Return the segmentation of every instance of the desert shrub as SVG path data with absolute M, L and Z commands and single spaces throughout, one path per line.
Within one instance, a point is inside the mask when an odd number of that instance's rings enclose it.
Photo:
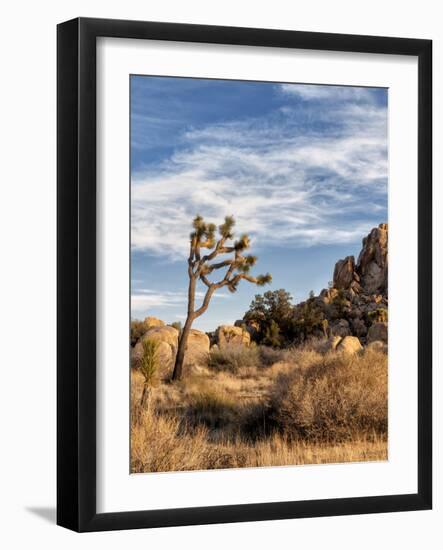
M 256 346 L 251 346 L 247 347 L 242 345 L 229 345 L 217 350 L 210 352 L 208 363 L 209 368 L 219 371 L 228 371 L 236 374 L 241 368 L 257 367 L 259 360 L 259 354 Z
M 325 343 L 320 339 L 312 338 L 301 345 L 288 348 L 285 355 L 285 361 L 294 364 L 299 370 L 305 370 L 323 361 L 323 355 L 319 348 L 321 347 L 321 342 Z
M 276 348 L 281 346 L 283 338 L 280 334 L 280 329 L 278 324 L 273 320 L 272 320 L 269 326 L 265 330 L 264 337 L 262 341 L 264 345 Z
M 386 308 L 380 307 L 382 308 L 377 308 L 376 310 L 370 311 L 366 313 L 367 318 L 370 323 L 383 322 L 387 322 L 388 320 L 388 311 Z
M 370 434 L 387 434 L 387 356 L 377 350 L 366 354 L 348 357 L 334 354 L 327 355 L 304 369 L 294 369 L 290 373 L 279 377 L 271 397 L 269 419 L 279 431 L 289 437 L 320 441 L 343 441 Z
M 207 429 L 203 426 L 193 430 L 192 434 L 188 434 L 181 425 L 180 421 L 176 418 L 158 415 L 154 413 L 147 413 L 142 416 L 140 421 L 133 421 L 131 431 L 131 469 L 132 473 L 143 472 L 154 472 L 177 471 L 201 469 L 203 465 L 210 464 L 213 460 L 213 452 L 207 441 Z M 139 418 L 137 408 L 133 409 L 133 418 Z
M 207 388 L 193 394 L 190 399 L 190 405 L 196 412 L 205 411 L 209 411 L 212 413 L 217 414 L 221 413 L 227 409 L 231 409 L 235 408 L 235 401 L 227 393 Z
M 186 413 L 186 423 L 195 426 L 203 425 L 212 429 L 216 429 L 224 427 L 234 421 L 237 415 L 237 409 L 235 400 L 227 393 L 213 388 L 204 388 L 190 396 Z
M 374 460 L 387 460 L 387 447 L 385 438 L 375 438 L 328 445 L 323 443 L 296 441 L 276 433 L 262 440 L 251 440 L 238 439 L 230 442 L 215 444 L 209 442 L 209 429 L 203 426 L 190 429 L 176 418 L 149 413 L 142 416 L 141 422 L 132 422 L 131 433 L 131 473 L 148 472 L 186 471 L 226 468 L 257 467 L 320 463 L 337 463 Z M 132 412 L 138 417 L 136 406 Z
M 182 323 L 178 321 L 171 323 L 170 326 L 176 329 L 179 333 L 180 334 L 182 330 Z
M 331 315 L 332 319 L 337 320 L 347 317 L 348 309 L 350 304 L 345 295 L 345 291 L 343 289 L 339 289 L 337 295 L 333 298 L 332 302 Z
M 132 322 L 131 320 L 130 331 L 130 338 L 131 346 L 134 347 L 139 339 L 146 333 L 147 329 L 143 322 L 138 320 L 133 320 Z
M 264 346 L 258 346 L 260 365 L 265 367 L 269 367 L 278 362 L 285 360 L 286 356 L 286 350 L 278 349 L 271 347 L 262 345 Z

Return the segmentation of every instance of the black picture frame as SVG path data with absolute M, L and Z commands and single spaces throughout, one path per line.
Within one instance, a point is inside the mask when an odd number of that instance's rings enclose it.
M 432 44 L 430 40 L 334 34 L 151 22 L 79 18 L 59 24 L 57 34 L 58 59 L 57 98 L 57 179 L 58 183 L 57 218 L 57 271 L 57 346 L 57 524 L 79 532 L 296 518 L 431 509 L 432 503 L 432 220 Z M 418 60 L 418 394 L 418 490 L 416 494 L 234 505 L 111 513 L 96 513 L 96 187 L 96 41 L 97 37 L 107 37 L 288 48 L 416 56 Z

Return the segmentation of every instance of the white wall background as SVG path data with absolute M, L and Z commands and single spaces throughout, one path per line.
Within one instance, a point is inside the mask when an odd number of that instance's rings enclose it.
M 434 40 L 434 143 L 435 281 L 442 279 L 442 250 L 438 251 L 443 224 L 436 217 L 443 206 L 442 193 L 443 162 L 437 153 L 443 149 L 443 35 L 440 2 L 432 0 L 393 2 L 382 0 L 355 2 L 351 0 L 318 0 L 310 3 L 281 0 L 260 3 L 256 0 L 210 2 L 203 0 L 165 0 L 155 3 L 130 0 L 68 0 L 58 3 L 43 0 L 32 2 L 28 0 L 8 3 L 2 8 L 0 111 L 1 150 L 0 209 L 1 261 L 0 274 L 0 332 L 1 336 L 0 419 L 1 432 L 0 471 L 0 544 L 9 549 L 31 546 L 50 548 L 95 548 L 98 543 L 110 549 L 133 545 L 154 548 L 239 548 L 245 545 L 257 548 L 281 547 L 338 548 L 440 548 L 442 538 L 443 508 L 443 490 L 437 466 L 443 463 L 441 422 L 443 410 L 438 398 L 442 391 L 441 360 L 441 315 L 434 316 L 435 422 L 435 502 L 434 511 L 198 527 L 77 535 L 54 525 L 55 517 L 55 201 L 56 48 L 55 27 L 58 22 L 78 16 L 101 17 L 292 29 L 299 30 L 430 38 Z M 443 310 L 442 292 L 434 288 L 435 311 Z

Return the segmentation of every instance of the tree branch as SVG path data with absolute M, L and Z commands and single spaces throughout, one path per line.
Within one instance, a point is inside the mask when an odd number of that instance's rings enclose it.
M 210 287 L 212 283 L 209 281 L 205 275 L 200 275 L 200 278 L 204 284 L 208 287 Z
M 227 260 L 214 264 L 207 265 L 207 273 L 211 273 L 212 271 L 220 269 L 224 267 L 232 266 L 237 261 L 234 259 L 230 259 L 232 260 Z
M 209 305 L 210 300 L 213 294 L 217 288 L 221 287 L 214 283 L 210 285 L 206 293 L 202 304 L 201 307 L 194 312 L 194 318 L 196 318 L 202 315 L 207 309 Z

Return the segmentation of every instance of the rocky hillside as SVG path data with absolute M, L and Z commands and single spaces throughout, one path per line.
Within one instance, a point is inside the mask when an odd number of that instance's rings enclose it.
M 378 340 L 387 343 L 388 287 L 388 224 L 381 224 L 369 233 L 362 241 L 362 248 L 357 261 L 353 256 L 349 256 L 337 262 L 334 269 L 332 283 L 330 288 L 322 290 L 319 295 L 297 305 L 294 309 L 294 318 L 299 319 L 306 313 L 307 304 L 323 322 L 316 330 L 314 335 L 335 336 L 343 337 L 350 335 L 358 337 L 363 344 Z
M 337 289 L 352 290 L 352 295 L 359 294 L 363 294 L 368 296 L 375 295 L 380 295 L 387 296 L 388 258 L 388 224 L 381 224 L 376 228 L 372 229 L 368 236 L 363 239 L 362 248 L 356 265 L 354 256 L 348 256 L 343 260 L 339 260 L 335 266 L 333 278 L 333 287 Z

